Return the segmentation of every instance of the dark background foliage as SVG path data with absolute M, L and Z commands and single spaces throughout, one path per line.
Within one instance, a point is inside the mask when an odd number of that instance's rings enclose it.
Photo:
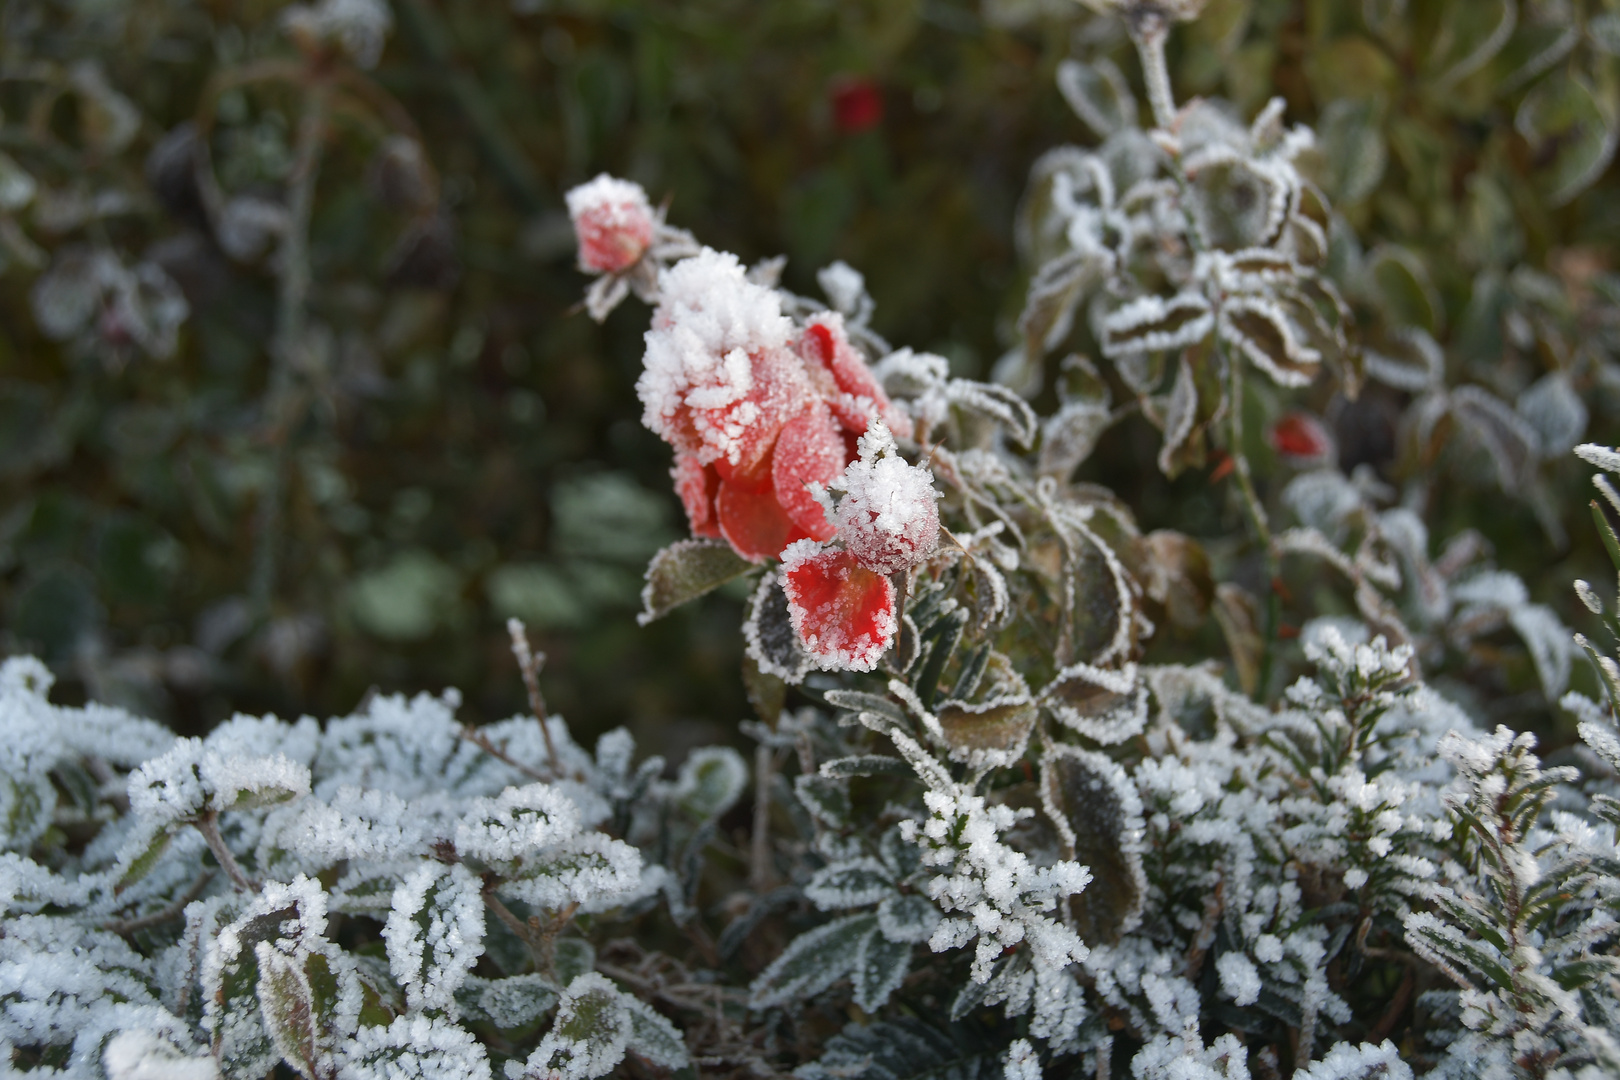
M 1052 75 L 1065 56 L 1111 52 L 1137 77 L 1111 24 L 1064 0 L 540 0 L 395 0 L 395 26 L 371 79 L 409 114 L 432 169 L 401 158 L 374 118 L 335 116 L 320 164 L 311 229 L 310 362 L 278 390 L 272 371 L 278 280 L 274 257 L 230 259 L 204 224 L 178 126 L 215 115 L 208 142 L 224 185 L 276 196 L 287 176 L 299 117 L 298 82 L 211 88 L 264 58 L 296 59 L 269 2 L 6 0 L 0 8 L 0 147 L 40 182 L 33 204 L 0 217 L 0 652 L 37 651 L 64 677 L 62 694 L 119 702 L 197 733 L 233 711 L 344 714 L 370 690 L 464 689 L 468 718 L 493 719 L 523 707 L 503 620 L 522 616 L 549 657 L 546 693 L 582 736 L 624 722 L 655 749 L 723 739 L 746 707 L 740 682 L 740 594 L 711 598 L 644 629 L 632 619 L 646 557 L 685 528 L 667 485 L 668 450 L 640 426 L 634 391 L 646 310 L 632 301 L 599 327 L 575 310 L 582 288 L 561 195 L 603 169 L 638 180 L 701 240 L 753 260 L 785 253 L 789 287 L 813 294 L 816 268 L 842 258 L 866 274 L 879 332 L 983 378 L 1012 343 L 1026 275 L 1013 228 L 1029 165 L 1053 144 L 1096 141 L 1059 95 Z M 1480 383 L 1509 400 L 1550 370 L 1569 370 L 1592 415 L 1587 437 L 1615 442 L 1613 247 L 1620 199 L 1611 171 L 1574 194 L 1613 131 L 1619 39 L 1602 4 L 1313 0 L 1215 0 L 1171 41 L 1177 93 L 1227 96 L 1249 117 L 1274 93 L 1321 133 L 1320 179 L 1349 225 L 1384 244 L 1375 285 L 1357 301 L 1428 329 L 1447 348 L 1449 381 Z M 1568 460 L 1543 465 L 1528 490 L 1505 495 L 1484 452 L 1459 440 L 1419 448 L 1397 437 L 1405 396 L 1378 388 L 1349 403 L 1325 384 L 1272 401 L 1325 415 L 1340 438 L 1342 465 L 1370 464 L 1423 512 L 1437 541 L 1472 527 L 1572 625 L 1581 625 L 1566 582 L 1603 564 L 1585 517 L 1585 467 Z M 39 331 L 41 266 L 77 246 L 104 246 L 164 267 L 192 308 L 171 359 L 147 357 L 103 322 L 63 343 Z M 1173 526 L 1205 541 L 1222 577 L 1225 538 L 1243 532 L 1231 484 L 1206 467 L 1167 481 L 1155 467 L 1158 432 L 1135 420 L 1109 434 L 1080 475 L 1121 492 L 1147 528 Z M 1555 730 L 1522 650 L 1463 656 L 1459 692 L 1482 704 L 1483 718 Z M 79 75 L 88 60 L 139 114 L 133 135 Z M 1504 47 L 1470 68 L 1507 6 L 1518 16 Z M 1262 490 L 1274 493 L 1286 476 L 1259 446 Z M 111 192 L 125 200 L 114 212 L 83 209 Z M 1309 608 L 1316 584 L 1288 582 Z M 1169 639 L 1165 656 L 1202 647 Z

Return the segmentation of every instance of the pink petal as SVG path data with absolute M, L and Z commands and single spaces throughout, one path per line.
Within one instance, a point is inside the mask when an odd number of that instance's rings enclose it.
M 824 370 L 831 374 L 838 393 L 827 395 L 829 404 L 840 423 L 856 435 L 864 434 L 871 416 L 879 416 L 899 438 L 910 438 L 913 432 L 910 418 L 893 404 L 876 380 L 863 358 L 848 340 L 841 314 L 825 313 L 815 317 L 806 327 L 799 343 L 799 349 L 807 368 Z
M 714 504 L 721 480 L 713 467 L 702 464 L 693 454 L 677 453 L 671 475 L 686 512 L 692 534 L 696 536 L 718 538 L 722 537 Z
M 823 548 L 814 541 L 803 540 L 782 551 L 783 586 L 788 600 L 790 619 L 807 652 L 827 670 L 871 671 L 892 644 L 898 626 L 895 591 L 890 579 L 863 568 L 850 552 Z
M 776 498 L 786 514 L 803 533 L 816 540 L 830 540 L 835 531 L 819 501 L 811 494 L 810 485 L 814 483 L 825 485 L 837 478 L 844 469 L 846 448 L 841 434 L 826 408 L 818 404 L 802 413 L 783 428 L 775 447 L 772 474 Z

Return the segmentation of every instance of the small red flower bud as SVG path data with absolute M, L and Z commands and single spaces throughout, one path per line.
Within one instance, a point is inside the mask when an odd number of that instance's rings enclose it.
M 653 213 L 645 192 L 639 185 L 602 174 L 590 182 L 573 189 L 567 194 L 567 203 L 578 241 L 578 254 L 581 267 L 589 272 L 614 273 L 627 269 L 639 261 L 652 242 L 654 233 Z

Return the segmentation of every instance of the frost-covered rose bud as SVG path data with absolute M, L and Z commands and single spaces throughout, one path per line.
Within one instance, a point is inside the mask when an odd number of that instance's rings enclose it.
M 908 569 L 931 554 L 937 545 L 939 530 L 937 498 L 928 469 L 908 464 L 898 453 L 894 440 L 881 421 L 875 420 L 860 441 L 860 459 L 847 465 L 842 483 L 846 493 L 837 506 L 836 523 L 842 544 L 866 569 L 885 576 Z
M 644 188 L 633 182 L 617 179 L 604 173 L 568 192 L 566 200 L 578 241 L 578 256 L 581 267 L 589 272 L 614 273 L 626 270 L 640 260 L 652 243 L 654 236 L 654 215 Z

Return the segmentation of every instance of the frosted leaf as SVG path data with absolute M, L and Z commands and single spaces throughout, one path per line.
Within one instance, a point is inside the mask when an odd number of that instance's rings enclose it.
M 1387 353 L 1370 349 L 1363 349 L 1363 360 L 1368 377 L 1397 389 L 1416 393 L 1443 386 L 1445 370 L 1444 353 L 1428 332 L 1415 327 L 1406 327 L 1397 332 Z
M 1233 1034 L 1223 1035 L 1206 1048 L 1197 1032 L 1196 1021 L 1189 1034 L 1173 1036 L 1159 1035 L 1147 1043 L 1132 1059 L 1129 1069 L 1134 1080 L 1249 1080 L 1246 1048 Z
M 1104 317 L 1100 328 L 1103 353 L 1112 359 L 1134 353 L 1162 351 L 1186 347 L 1203 340 L 1215 326 L 1215 318 L 1207 301 L 1200 294 L 1188 292 L 1166 299 L 1152 295 L 1143 296 L 1129 302 Z
M 1396 1047 L 1388 1039 L 1376 1046 L 1365 1042 L 1356 1047 L 1348 1043 L 1336 1043 L 1323 1058 L 1295 1072 L 1295 1080 L 1412 1080 L 1412 1069 L 1402 1060 Z
M 35 280 L 29 295 L 35 319 L 42 333 L 52 340 L 62 341 L 72 337 L 88 326 L 97 312 L 103 294 L 122 271 L 116 259 L 108 253 L 79 247 L 67 247 L 57 253 L 48 269 Z
M 1089 867 L 1090 884 L 1069 902 L 1077 931 L 1086 941 L 1115 943 L 1140 922 L 1148 884 L 1142 864 L 1144 822 L 1141 798 L 1122 768 L 1105 755 L 1064 744 L 1049 744 L 1041 762 L 1041 802 L 1062 840 L 1064 857 Z
M 458 1001 L 465 1006 L 470 1002 L 499 1028 L 506 1030 L 518 1030 L 537 1021 L 556 1004 L 559 996 L 549 979 L 536 972 L 489 980 L 469 976 L 458 994 Z
M 804 888 L 805 897 L 823 911 L 861 907 L 883 900 L 895 892 L 891 873 L 882 863 L 870 856 L 855 859 L 835 861 L 816 871 Z
M 1574 448 L 1574 453 L 1588 464 L 1612 473 L 1620 474 L 1620 453 L 1612 448 L 1590 443 L 1580 445 Z
M 659 1069 L 677 1071 L 687 1067 L 690 1060 L 681 1032 L 667 1019 L 647 1004 L 628 995 L 620 995 L 630 1014 L 630 1033 L 627 1043 L 627 1050 Z
M 841 260 L 837 260 L 817 272 L 817 281 L 833 308 L 843 314 L 857 320 L 869 315 L 874 304 L 867 294 L 864 276 L 860 272 Z
M 102 1051 L 102 1065 L 108 1080 L 217 1080 L 220 1072 L 217 1063 L 203 1052 L 188 1053 L 151 1031 L 125 1030 L 114 1036 Z
M 1009 1046 L 1005 1057 L 1004 1080 L 1041 1080 L 1042 1074 L 1040 1061 L 1028 1039 L 1019 1038 L 1014 1040 Z
M 790 685 L 797 685 L 816 666 L 801 644 L 798 632 L 793 625 L 788 601 L 776 569 L 765 571 L 750 601 L 743 627 L 746 655 L 756 663 L 762 672 L 778 677 Z
M 526 1062 L 525 1075 L 553 1077 L 557 1080 L 588 1080 L 607 1074 L 623 1059 L 632 1031 L 632 1016 L 626 1000 L 614 984 L 600 974 L 590 972 L 579 976 L 571 982 L 561 997 L 553 1026 Z
M 1218 327 L 1220 335 L 1253 364 L 1282 386 L 1297 387 L 1309 385 L 1322 359 L 1320 352 L 1306 344 L 1300 330 L 1279 305 L 1269 299 L 1232 297 L 1222 306 Z
M 383 930 L 391 972 L 405 992 L 408 1008 L 412 1011 L 452 1011 L 455 992 L 482 953 L 485 931 L 484 908 L 480 880 L 459 863 L 446 867 L 436 863 L 424 863 L 404 875 L 392 894 L 391 911 Z
M 491 861 L 514 861 L 572 839 L 580 832 L 579 814 L 575 804 L 553 786 L 536 783 L 519 788 L 509 788 L 496 798 L 473 800 L 455 831 L 456 848 L 464 855 Z
M 1574 588 L 1583 605 L 1593 614 L 1602 615 L 1604 611 L 1604 604 L 1590 584 L 1583 580 L 1577 579 L 1574 583 Z
M 267 941 L 259 941 L 255 947 L 258 975 L 256 990 L 263 1023 L 277 1054 L 303 1076 L 315 1076 L 330 1072 L 332 1054 L 320 1022 L 313 988 L 303 963 L 305 957 L 280 951 Z
M 340 46 L 360 68 L 373 68 L 380 58 L 386 36 L 392 28 L 392 16 L 385 0 L 318 0 L 314 5 L 297 4 L 284 9 L 281 18 L 283 27 L 291 36 Z
M 1566 689 L 1572 666 L 1574 645 L 1571 631 L 1563 625 L 1550 608 L 1537 604 L 1527 604 L 1509 611 L 1509 622 L 1525 643 L 1535 665 L 1543 690 L 1549 701 L 1557 700 Z
M 1248 957 L 1239 952 L 1225 952 L 1216 959 L 1216 968 L 1222 990 L 1239 1006 L 1250 1006 L 1258 999 L 1261 988 L 1261 982 L 1258 971 Z
M 430 822 L 420 810 L 413 813 L 409 802 L 383 790 L 343 787 L 333 795 L 330 804 L 312 801 L 294 809 L 293 815 L 275 830 L 275 841 L 301 855 L 324 864 L 347 859 L 382 861 L 426 854 Z
M 1039 472 L 1064 480 L 1090 456 L 1100 438 L 1113 422 L 1112 411 L 1105 405 L 1084 401 L 1070 401 L 1043 422 Z
M 253 195 L 241 195 L 229 199 L 220 210 L 214 223 L 214 235 L 221 249 L 231 258 L 239 262 L 249 263 L 259 258 L 288 227 L 289 215 L 287 208 L 279 202 Z
M 1465 384 L 1450 393 L 1450 410 L 1461 426 L 1485 450 L 1495 466 L 1499 483 L 1506 492 L 1517 493 L 1529 482 L 1536 462 L 1542 452 L 1538 432 L 1500 400 L 1481 387 Z
M 583 913 L 601 912 L 629 902 L 656 888 L 658 879 L 647 875 L 638 849 L 602 833 L 587 833 L 555 848 L 529 855 L 514 873 L 516 877 L 502 884 L 501 892 L 538 907 L 556 910 L 575 903 Z
M 1133 737 L 1144 729 L 1147 716 L 1147 689 L 1137 682 L 1135 665 L 1129 664 L 1118 670 L 1099 668 L 1079 662 L 1061 670 L 1041 693 L 1042 701 L 1064 725 L 1104 745 L 1115 745 Z
M 489 1080 L 491 1074 L 485 1049 L 470 1032 L 442 1018 L 419 1015 L 397 1017 L 388 1025 L 363 1027 L 342 1047 L 339 1080 Z
M 598 273 L 618 273 L 637 263 L 653 242 L 656 227 L 653 209 L 641 185 L 602 173 L 588 183 L 574 187 L 567 193 L 566 202 L 578 241 L 578 257 L 581 270 Z
M 1087 63 L 1069 59 L 1060 63 L 1056 73 L 1057 84 L 1066 101 L 1079 117 L 1100 137 L 1105 137 L 1122 128 L 1135 126 L 1137 122 L 1137 103 L 1122 73 L 1112 61 L 1104 56 Z
M 863 566 L 874 573 L 888 575 L 910 568 L 933 552 L 938 540 L 939 522 L 933 478 L 927 469 L 907 463 L 899 454 L 889 431 L 878 421 L 860 438 L 860 458 L 846 466 L 841 483 L 844 494 L 837 507 L 836 521 L 841 541 Z
M 855 959 L 852 974 L 854 1004 L 868 1012 L 876 1012 L 902 983 L 910 967 L 911 944 L 896 942 L 874 928 L 861 939 Z
M 1561 456 L 1572 450 L 1586 430 L 1588 419 L 1587 408 L 1573 387 L 1568 372 L 1558 371 L 1544 376 L 1520 394 L 1515 404 L 1515 411 L 1538 434 L 1541 453 L 1547 457 Z
M 38 188 L 34 177 L 25 170 L 9 155 L 0 152 L 0 213 L 11 214 L 26 207 L 33 199 Z
M 942 918 L 936 906 L 921 895 L 893 893 L 882 900 L 877 910 L 879 930 L 892 941 L 915 944 L 927 941 Z
M 800 540 L 784 549 L 781 568 L 791 621 L 807 654 L 826 670 L 871 671 L 889 648 L 898 629 L 894 586 L 888 578 L 864 568 L 850 552 L 824 549 L 813 540 Z
M 877 916 L 870 914 L 857 914 L 843 917 L 799 935 L 750 985 L 750 1005 L 754 1010 L 786 1005 L 793 1001 L 815 995 L 850 973 L 859 959 L 862 942 L 877 929 Z
M 1022 757 L 1039 713 L 1037 706 L 1027 694 L 998 695 L 977 703 L 947 701 L 940 704 L 935 714 L 940 733 L 953 761 L 963 762 L 974 768 L 1007 766 Z
M 671 794 L 673 801 L 684 809 L 696 820 L 707 821 L 720 817 L 734 804 L 748 784 L 749 771 L 739 752 L 729 747 L 702 747 L 692 751 L 683 763 Z
M 1528 593 L 1522 581 L 1517 575 L 1504 571 L 1485 571 L 1477 574 L 1453 586 L 1452 595 L 1457 602 L 1510 611 L 1528 604 Z

